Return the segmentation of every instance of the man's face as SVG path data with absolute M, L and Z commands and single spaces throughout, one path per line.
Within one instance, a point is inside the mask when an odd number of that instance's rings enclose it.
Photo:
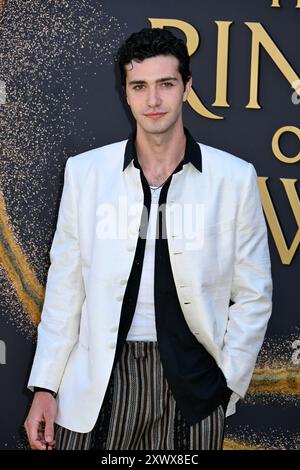
M 137 122 L 137 127 L 150 134 L 162 134 L 167 132 L 179 122 L 181 122 L 182 116 L 182 104 L 186 99 L 191 86 L 191 79 L 187 82 L 185 89 L 178 67 L 179 63 L 177 58 L 171 55 L 166 56 L 160 55 L 155 57 L 146 59 L 141 62 L 134 61 L 126 66 L 126 93 L 127 101 Z

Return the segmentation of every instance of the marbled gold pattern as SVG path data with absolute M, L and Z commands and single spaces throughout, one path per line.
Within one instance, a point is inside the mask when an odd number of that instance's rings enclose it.
M 300 397 L 300 370 L 295 366 L 287 365 L 284 367 L 272 369 L 270 367 L 260 368 L 256 368 L 248 392 L 251 394 L 255 393 L 264 394 L 275 394 L 280 393 L 292 395 Z
M 0 191 L 0 262 L 4 267 L 11 283 L 14 287 L 26 313 L 30 315 L 31 320 L 38 325 L 40 318 L 40 313 L 44 296 L 44 291 L 43 287 L 38 281 L 27 259 L 20 246 L 15 238 L 6 213 L 4 199 Z

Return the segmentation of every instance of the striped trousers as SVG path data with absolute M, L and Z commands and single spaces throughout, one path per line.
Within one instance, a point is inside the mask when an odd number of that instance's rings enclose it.
M 86 450 L 90 449 L 99 450 L 221 450 L 223 445 L 225 416 L 223 405 L 219 405 L 210 415 L 201 421 L 191 426 L 186 423 L 176 403 L 164 374 L 159 353 L 157 342 L 126 341 L 120 359 L 112 372 L 102 406 L 94 429 L 87 433 L 80 433 L 55 425 L 56 449 L 67 450 Z

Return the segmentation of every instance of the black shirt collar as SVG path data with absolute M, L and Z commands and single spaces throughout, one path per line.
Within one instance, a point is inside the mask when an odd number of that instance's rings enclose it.
M 176 169 L 176 172 L 180 170 L 184 164 L 191 162 L 198 171 L 202 172 L 202 157 L 200 147 L 186 128 L 184 130 L 186 137 L 186 145 L 184 158 Z M 135 145 L 136 131 L 134 131 L 131 135 L 127 142 L 125 150 L 124 159 L 123 172 L 132 160 L 134 161 L 134 165 L 138 168 L 141 168 L 138 161 Z

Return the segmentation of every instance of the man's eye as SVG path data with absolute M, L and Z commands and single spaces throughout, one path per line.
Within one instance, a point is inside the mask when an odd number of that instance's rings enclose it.
M 144 85 L 135 85 L 133 88 L 133 89 L 138 91 L 139 90 L 143 89 L 144 87 Z
M 169 82 L 164 82 L 163 81 L 162 86 L 167 87 L 173 87 L 173 83 Z

